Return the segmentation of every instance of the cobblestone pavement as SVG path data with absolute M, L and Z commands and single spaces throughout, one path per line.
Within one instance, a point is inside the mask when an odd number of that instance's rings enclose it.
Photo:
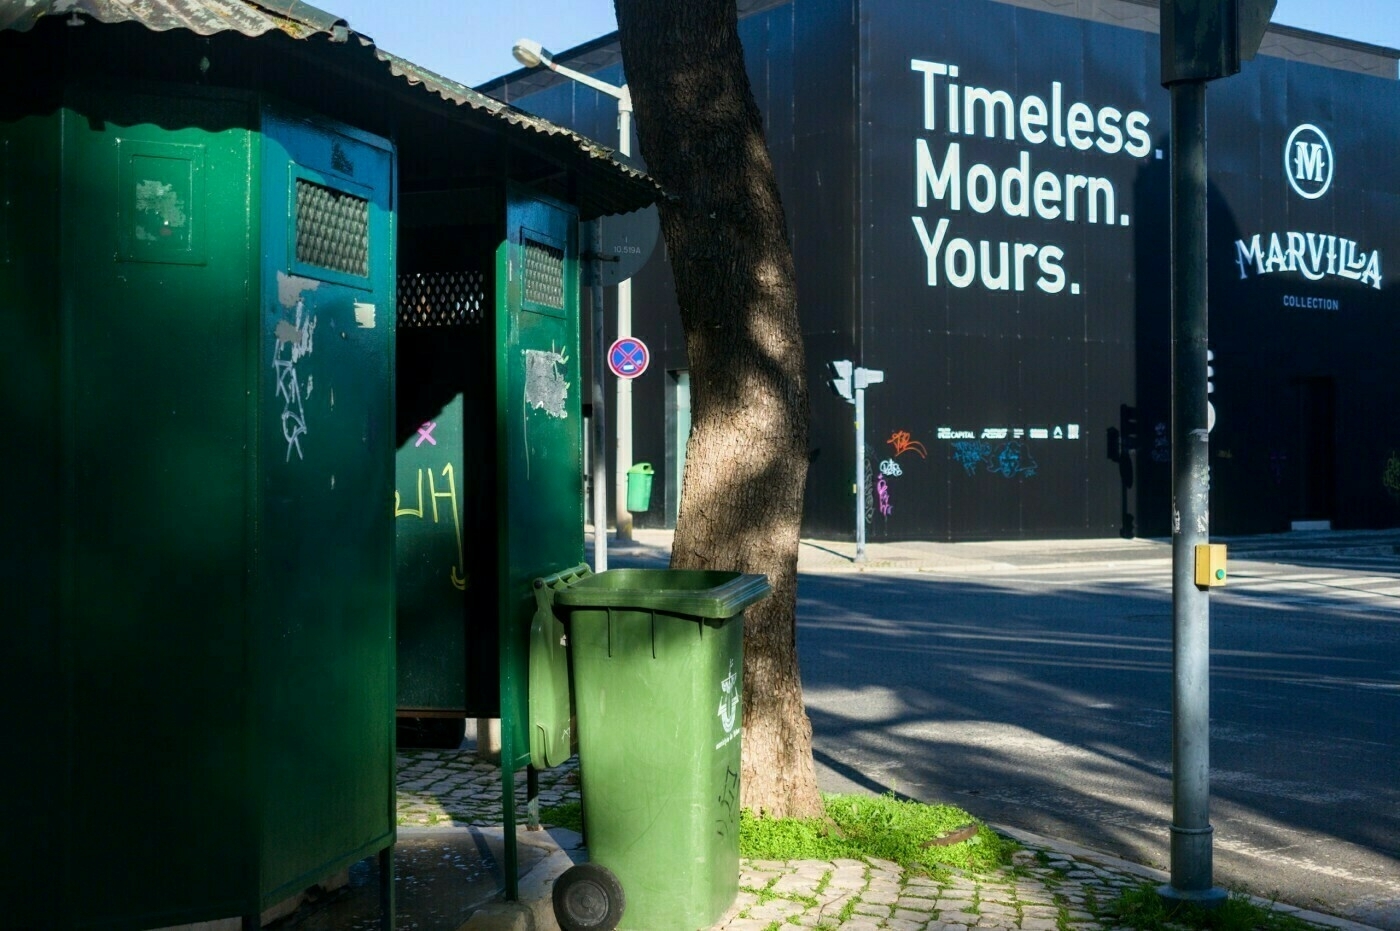
M 473 750 L 400 750 L 398 757 L 398 783 L 397 812 L 399 826 L 498 825 L 502 823 L 502 776 L 499 766 L 479 761 Z M 540 772 L 538 777 L 540 805 L 544 807 L 579 801 L 576 756 L 562 766 Z M 524 823 L 526 799 L 526 773 L 522 770 L 514 775 L 518 823 Z
M 997 875 L 973 877 L 952 871 L 937 878 L 908 875 L 894 862 L 848 860 L 791 862 L 745 861 L 734 916 L 719 926 L 727 931 L 760 931 L 782 925 L 850 931 L 962 931 L 973 928 L 1020 929 L 1024 931 L 1058 931 L 1068 928 L 1097 931 L 1106 927 L 1095 918 L 1093 908 L 1116 898 L 1124 890 L 1142 885 L 1148 880 L 1077 862 L 1044 849 L 1028 849 L 1017 852 L 1014 866 Z
M 1161 884 L 1167 877 L 1154 870 L 1067 848 L 1056 843 L 1003 829 L 1023 845 L 1010 866 L 995 874 L 973 876 L 950 870 L 932 878 L 908 873 L 894 863 L 880 860 L 786 861 L 743 860 L 737 902 L 713 931 L 777 931 L 794 928 L 852 931 L 967 931 L 980 928 L 1028 931 L 1108 931 L 1118 926 L 1099 917 L 1103 906 L 1115 900 L 1124 890 Z M 498 767 L 478 761 L 473 751 L 404 750 L 399 753 L 398 823 L 402 826 L 492 825 L 501 823 L 501 776 Z M 579 800 L 576 757 L 563 766 L 538 774 L 541 808 Z M 1281 904 L 1273 908 L 1321 927 L 1365 931 L 1367 926 Z M 515 774 L 518 817 L 525 821 L 525 773 Z

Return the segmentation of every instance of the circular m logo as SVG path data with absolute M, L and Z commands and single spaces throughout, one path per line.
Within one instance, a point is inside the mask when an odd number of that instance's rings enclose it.
M 1330 188 L 1334 173 L 1334 162 L 1332 149 L 1326 135 L 1317 127 L 1311 124 L 1301 124 L 1292 131 L 1284 147 L 1284 171 L 1290 185 L 1304 199 L 1318 199 Z

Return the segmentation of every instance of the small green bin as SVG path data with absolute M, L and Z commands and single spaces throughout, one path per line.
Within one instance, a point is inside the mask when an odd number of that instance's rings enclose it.
M 739 874 L 739 819 L 743 645 L 743 609 L 767 596 L 771 588 L 763 575 L 697 570 L 620 569 L 587 576 L 554 594 L 555 609 L 568 626 L 573 673 L 585 825 L 590 864 L 609 870 L 620 884 L 626 906 L 616 927 L 638 931 L 705 929 L 716 923 L 737 897 Z M 578 897 L 589 907 L 596 907 L 596 888 Z M 560 889 L 556 887 L 556 912 L 561 910 Z
M 627 482 L 626 509 L 630 512 L 637 513 L 649 510 L 654 474 L 654 469 L 650 463 L 638 463 L 627 470 Z

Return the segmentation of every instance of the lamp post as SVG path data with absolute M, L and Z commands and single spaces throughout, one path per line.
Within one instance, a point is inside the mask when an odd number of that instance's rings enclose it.
M 602 300 L 594 300 L 593 305 L 593 407 L 594 415 L 593 450 L 595 549 L 606 566 L 605 445 L 606 437 L 602 417 L 602 389 L 605 367 L 603 356 L 607 350 L 602 338 Z M 614 85 L 556 63 L 549 52 L 537 41 L 521 38 L 512 48 L 513 57 L 526 68 L 545 67 L 573 81 L 615 98 L 617 102 L 619 142 L 617 152 L 626 160 L 631 154 L 631 127 L 632 101 L 627 85 Z M 630 379 L 618 378 L 616 386 L 616 418 L 615 509 L 616 537 L 620 540 L 632 540 L 632 517 L 626 506 L 626 475 L 632 464 L 632 395 Z M 625 279 L 617 284 L 617 338 L 631 336 L 631 281 Z M 601 243 L 595 238 L 595 251 L 601 252 Z M 600 286 L 594 293 L 596 298 L 602 294 Z

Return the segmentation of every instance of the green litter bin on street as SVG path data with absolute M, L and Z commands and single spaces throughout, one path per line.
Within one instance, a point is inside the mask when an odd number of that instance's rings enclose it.
M 654 469 L 650 463 L 638 463 L 629 468 L 627 472 L 627 482 L 626 509 L 630 512 L 637 513 L 649 510 L 654 474 Z
M 770 594 L 769 582 L 761 575 L 706 570 L 619 569 L 586 576 L 554 593 L 554 606 L 568 630 L 589 863 L 573 867 L 556 882 L 553 904 L 563 930 L 620 928 L 641 931 L 706 929 L 718 921 L 737 896 L 744 609 Z

